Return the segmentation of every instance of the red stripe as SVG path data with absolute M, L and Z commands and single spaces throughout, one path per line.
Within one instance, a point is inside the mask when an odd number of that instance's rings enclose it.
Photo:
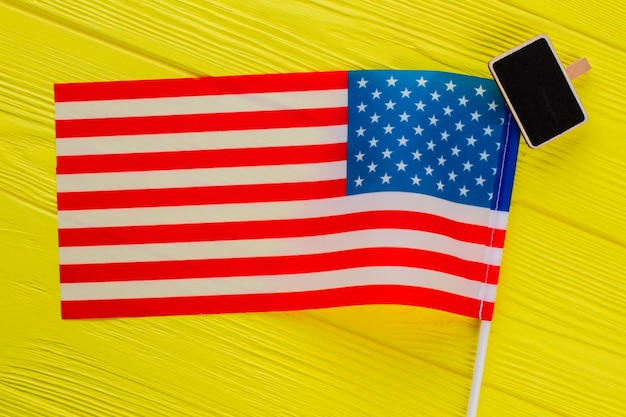
M 197 278 L 205 278 L 274 275 L 294 274 L 329 271 L 372 266 L 403 266 L 438 271 L 477 281 L 484 281 L 487 275 L 487 283 L 497 283 L 499 267 L 460 259 L 450 255 L 430 251 L 402 248 L 365 248 L 317 254 L 286 256 L 189 260 L 173 261 L 67 265 L 60 265 L 61 283 L 97 282 Z
M 151 98 L 233 94 L 322 90 L 347 88 L 347 72 L 343 71 L 330 72 L 250 75 L 177 79 L 75 83 L 54 85 L 55 102 Z
M 99 173 L 161 170 L 255 166 L 291 164 L 302 164 L 345 160 L 347 149 L 346 142 L 322 145 L 228 149 L 164 152 L 74 156 L 57 156 L 57 174 Z
M 382 304 L 398 304 L 438 309 L 461 315 L 478 318 L 481 301 L 436 290 L 406 286 L 384 285 L 375 285 L 302 292 L 241 295 L 204 296 L 192 297 L 80 301 L 62 301 L 62 318 L 67 319 L 129 317 L 207 314 L 280 311 L 326 308 L 357 305 Z M 494 303 L 484 303 L 482 320 L 491 320 Z
M 336 108 L 304 109 L 246 112 L 170 115 L 162 116 L 128 117 L 92 119 L 56 120 L 56 139 L 83 137 L 153 134 L 238 130 L 265 129 L 341 125 L 347 123 L 347 107 L 338 107 Z
M 482 310 L 479 314 L 478 318 L 482 320 L 491 321 L 493 316 L 495 304 L 492 302 L 484 302 L 482 306 Z
M 74 210 L 155 207 L 193 205 L 246 203 L 259 202 L 306 200 L 339 197 L 345 195 L 346 179 L 339 179 L 317 182 L 222 186 L 132 190 L 58 193 L 57 198 L 58 210 Z
M 431 214 L 405 211 L 389 211 L 364 212 L 314 218 L 235 222 L 162 225 L 106 227 L 71 229 L 59 229 L 59 247 L 165 243 L 252 239 L 284 238 L 323 235 L 361 230 L 386 228 L 393 229 L 416 230 L 444 235 L 462 241 L 498 247 L 503 247 L 505 232 L 501 230 L 494 230 L 492 240 L 492 229 L 487 227 L 457 222 L 443 217 Z

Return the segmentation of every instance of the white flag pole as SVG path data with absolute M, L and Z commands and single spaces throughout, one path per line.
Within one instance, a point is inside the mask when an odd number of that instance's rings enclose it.
M 491 325 L 491 321 L 487 320 L 481 320 L 481 323 L 474 367 L 473 371 L 473 375 L 470 393 L 466 417 L 476 417 L 478 406 L 483 375 L 486 357 L 487 348 Z

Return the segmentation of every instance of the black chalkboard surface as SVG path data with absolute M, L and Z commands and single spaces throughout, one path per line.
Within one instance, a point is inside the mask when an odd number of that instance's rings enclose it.
M 559 136 L 587 120 L 587 116 L 577 95 L 548 38 L 544 35 L 540 35 L 491 60 L 489 67 L 529 146 L 535 148 Z

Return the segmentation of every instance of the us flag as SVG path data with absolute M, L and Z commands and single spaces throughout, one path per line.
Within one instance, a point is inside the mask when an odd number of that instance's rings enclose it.
M 492 317 L 516 159 L 519 135 L 493 80 L 434 71 L 351 71 L 66 84 L 55 85 L 58 219 L 62 317 L 71 319 L 291 310 L 388 303 L 429 307 L 487 320 Z

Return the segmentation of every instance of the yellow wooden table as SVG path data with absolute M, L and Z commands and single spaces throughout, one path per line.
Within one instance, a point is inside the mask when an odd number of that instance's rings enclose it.
M 626 9 L 620 1 L 400 1 L 318 0 L 314 1 L 92 0 L 0 0 L 0 416 L 464 416 L 467 404 L 479 322 L 441 312 L 402 306 L 371 306 L 284 313 L 73 321 L 60 320 L 56 218 L 53 83 L 345 69 L 434 69 L 488 77 L 487 60 L 538 33 L 547 33 L 565 64 L 586 55 L 594 69 L 574 83 L 590 117 L 586 125 L 536 151 L 521 145 L 506 245 L 479 411 L 479 416 L 626 416 L 626 61 Z

